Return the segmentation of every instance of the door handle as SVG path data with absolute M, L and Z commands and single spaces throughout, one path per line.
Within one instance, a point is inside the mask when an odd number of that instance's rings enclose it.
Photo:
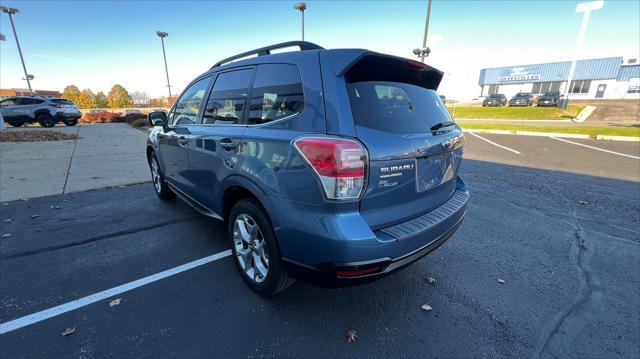
M 220 141 L 220 145 L 228 151 L 234 149 L 238 147 L 238 144 L 230 139 L 226 138 Z

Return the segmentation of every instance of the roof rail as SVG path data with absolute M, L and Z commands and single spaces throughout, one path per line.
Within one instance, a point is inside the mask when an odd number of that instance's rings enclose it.
M 296 46 L 300 48 L 300 51 L 312 50 L 325 49 L 320 46 L 310 42 L 304 41 L 289 41 L 264 47 L 249 51 L 238 54 L 222 60 L 213 65 L 211 69 L 221 66 L 232 61 L 252 55 L 256 54 L 260 56 L 270 55 L 272 50 Z

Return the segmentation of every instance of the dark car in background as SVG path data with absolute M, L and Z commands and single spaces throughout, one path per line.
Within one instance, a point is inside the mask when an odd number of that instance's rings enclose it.
M 511 98 L 509 102 L 509 106 L 532 106 L 533 104 L 533 97 L 531 93 L 522 92 L 518 92 L 515 96 Z
M 0 110 L 5 122 L 10 124 L 15 127 L 21 126 L 27 123 L 37 122 L 43 127 L 54 127 L 56 123 L 61 122 L 68 126 L 73 126 L 77 124 L 82 115 L 75 104 L 69 100 L 57 98 L 47 98 L 35 96 L 21 96 L 19 97 L 11 97 L 0 101 Z
M 558 107 L 560 103 L 560 99 L 564 96 L 558 91 L 552 91 L 546 93 L 538 98 L 538 101 L 537 106 L 542 107 Z
M 507 97 L 503 94 L 492 94 L 485 98 L 482 103 L 483 107 L 500 106 L 506 106 L 508 102 Z
M 309 42 L 295 41 L 249 51 L 218 62 L 188 85 L 169 112 L 160 111 L 149 113 L 149 121 L 153 126 L 146 149 L 156 195 L 163 200 L 177 195 L 205 215 L 225 221 L 229 241 L 238 270 L 248 285 L 259 294 L 272 295 L 288 287 L 297 278 L 325 286 L 347 286 L 371 281 L 407 266 L 440 246 L 456 231 L 465 216 L 469 192 L 458 174 L 465 139 L 461 128 L 453 121 L 436 91 L 444 73 L 421 62 L 360 49 L 325 49 Z M 270 51 L 294 46 L 301 51 L 274 53 Z

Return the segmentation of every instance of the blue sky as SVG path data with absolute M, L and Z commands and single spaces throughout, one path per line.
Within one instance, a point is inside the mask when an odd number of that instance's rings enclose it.
M 1 5 L 19 8 L 20 12 L 14 18 L 29 73 L 36 75 L 33 86 L 38 89 L 61 89 L 68 84 L 107 92 L 114 83 L 120 83 L 131 91 L 145 91 L 151 96 L 163 96 L 166 91 L 161 45 L 154 31 L 161 30 L 171 33 L 166 40 L 167 59 L 174 92 L 181 90 L 195 76 L 203 72 L 219 59 L 247 50 L 300 37 L 300 14 L 293 9 L 294 1 L 237 1 L 233 2 L 191 1 L 3 1 Z M 572 56 L 582 17 L 575 12 L 576 1 L 433 1 L 428 42 L 433 51 L 427 62 L 446 72 L 440 91 L 450 97 L 474 97 L 480 91 L 477 82 L 479 69 L 485 67 L 565 60 Z M 305 14 L 306 39 L 328 48 L 358 47 L 412 58 L 411 49 L 421 46 L 427 1 L 307 1 L 308 8 Z M 613 56 L 640 57 L 640 1 L 606 0 L 604 8 L 593 12 L 580 58 Z M 26 87 L 12 31 L 6 14 L 0 14 L 0 32 L 6 36 L 6 41 L 0 42 L 0 88 Z

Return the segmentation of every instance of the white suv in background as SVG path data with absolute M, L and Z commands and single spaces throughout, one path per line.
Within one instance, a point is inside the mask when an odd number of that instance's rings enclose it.
M 33 96 L 27 96 L 23 97 L 12 97 L 0 101 L 0 111 L 5 122 L 10 124 L 15 127 L 23 126 L 26 123 L 37 122 L 43 127 L 53 127 L 56 123 L 61 122 L 68 126 L 73 126 L 77 124 L 82 115 L 74 103 L 66 99 L 37 97 Z

